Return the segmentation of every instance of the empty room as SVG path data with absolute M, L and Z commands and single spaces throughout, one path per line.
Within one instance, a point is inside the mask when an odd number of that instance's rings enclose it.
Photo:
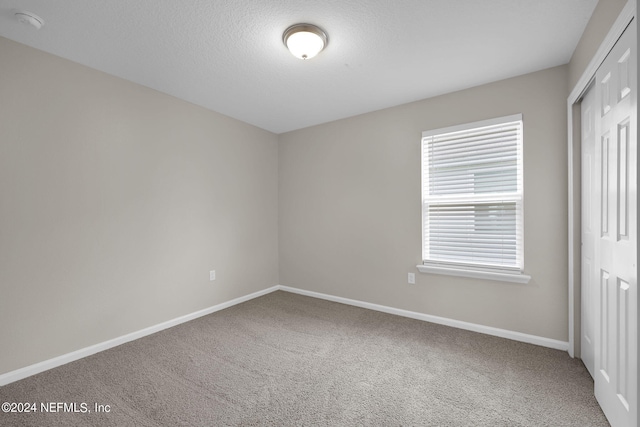
M 111 0 L 0 0 L 0 426 L 233 426 L 237 425 L 418 426 L 638 426 L 637 159 L 637 0 L 353 0 L 339 1 Z

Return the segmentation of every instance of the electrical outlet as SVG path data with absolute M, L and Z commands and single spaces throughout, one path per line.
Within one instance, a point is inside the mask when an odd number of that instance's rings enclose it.
M 215 270 L 211 270 L 210 273 L 210 281 L 212 281 L 216 280 L 216 274 Z
M 415 273 L 408 273 L 408 283 L 411 284 L 415 284 Z

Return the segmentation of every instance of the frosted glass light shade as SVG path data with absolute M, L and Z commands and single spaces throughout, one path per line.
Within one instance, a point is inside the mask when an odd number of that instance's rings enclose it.
M 312 58 L 323 50 L 327 43 L 327 36 L 325 32 L 318 27 L 310 24 L 297 24 L 288 28 L 283 35 L 283 42 L 294 56 L 304 60 Z

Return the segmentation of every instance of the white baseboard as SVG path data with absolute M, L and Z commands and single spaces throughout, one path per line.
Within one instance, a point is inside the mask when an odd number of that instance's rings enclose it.
M 569 346 L 568 342 L 551 339 L 498 328 L 491 327 L 452 319 L 419 313 L 366 302 L 319 293 L 280 285 L 278 289 L 289 292 L 359 307 L 410 318 L 467 330 L 509 339 L 564 351 L 568 351 Z
M 163 330 L 195 319 L 224 309 L 278 290 L 280 286 L 273 286 L 273 287 L 241 297 L 192 313 L 119 337 L 100 343 L 38 363 L 0 375 L 0 386 L 5 385 L 62 365 L 69 363 L 94 354 L 120 345 L 152 334 Z
M 542 337 L 440 317 L 390 307 L 371 303 L 279 285 L 272 287 L 241 297 L 140 330 L 132 333 L 97 344 L 38 363 L 0 375 L 0 386 L 5 385 L 94 354 L 166 329 L 224 309 L 270 293 L 279 290 L 331 301 L 434 323 L 505 338 L 560 350 L 568 351 L 568 342 L 560 341 Z

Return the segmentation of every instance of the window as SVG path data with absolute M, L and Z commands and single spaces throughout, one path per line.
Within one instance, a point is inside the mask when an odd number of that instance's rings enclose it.
M 482 277 L 526 283 L 530 278 L 522 274 L 524 261 L 523 256 L 523 135 L 522 115 L 510 116 L 448 128 L 422 132 L 422 143 L 423 266 L 418 266 L 420 271 L 476 277 Z

